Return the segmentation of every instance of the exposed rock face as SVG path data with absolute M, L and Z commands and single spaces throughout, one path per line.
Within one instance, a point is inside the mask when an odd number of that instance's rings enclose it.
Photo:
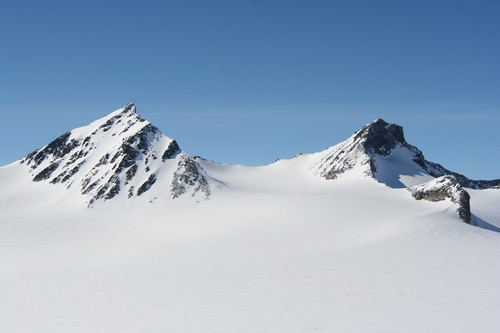
M 173 140 L 164 152 L 162 156 L 162 161 L 165 161 L 174 157 L 178 153 L 182 151 L 175 140 Z
M 364 175 L 377 179 L 377 156 L 385 157 L 389 155 L 396 149 L 405 149 L 411 157 L 408 162 L 420 168 L 421 172 L 429 175 L 433 177 L 440 177 L 446 175 L 453 175 L 457 180 L 459 184 L 465 187 L 477 189 L 482 189 L 500 186 L 500 179 L 492 180 L 471 180 L 460 174 L 451 171 L 436 163 L 430 162 L 425 159 L 423 154 L 418 148 L 407 143 L 404 137 L 403 129 L 401 126 L 387 123 L 382 119 L 378 119 L 355 132 L 349 139 L 340 144 L 330 148 L 328 152 L 318 164 L 312 167 L 316 173 L 327 179 L 334 179 L 356 166 L 362 167 Z
M 47 181 L 53 184 L 62 184 L 69 188 L 76 185 L 82 194 L 88 198 L 87 202 L 89 207 L 100 200 L 109 200 L 123 194 L 130 198 L 144 195 L 157 183 L 160 169 L 167 168 L 176 170 L 174 175 L 162 174 L 162 177 L 170 177 L 175 193 L 172 197 L 177 198 L 191 188 L 196 189 L 193 195 L 198 192 L 202 193 L 204 198 L 208 198 L 210 191 L 208 181 L 201 171 L 196 161 L 182 151 L 176 141 L 164 136 L 159 129 L 137 115 L 135 105 L 130 104 L 88 125 L 68 132 L 22 159 L 21 163 L 27 165 L 34 181 Z
M 156 174 L 151 174 L 147 180 L 147 181 L 142 184 L 137 191 L 137 195 L 139 196 L 141 195 L 152 187 L 156 181 Z
M 466 223 L 471 224 L 470 198 L 469 193 L 465 191 L 454 176 L 450 175 L 446 175 L 432 180 L 426 183 L 408 188 L 414 198 L 418 200 L 438 201 L 442 201 L 446 199 L 449 199 L 457 205 L 457 211 L 460 218 Z
M 171 194 L 174 199 L 190 191 L 191 190 L 193 196 L 200 192 L 205 200 L 210 196 L 210 190 L 205 172 L 197 162 L 187 154 L 183 153 L 179 160 L 177 169 L 175 172 L 171 187 Z
M 379 118 L 370 124 L 364 127 L 354 134 L 355 141 L 360 143 L 366 152 L 370 154 L 386 155 L 390 153 L 392 149 L 407 144 L 404 138 L 403 129 L 400 125 L 390 124 Z

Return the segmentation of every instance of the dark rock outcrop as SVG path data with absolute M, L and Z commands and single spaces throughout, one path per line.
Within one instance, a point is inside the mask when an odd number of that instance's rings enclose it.
M 175 171 L 171 187 L 171 195 L 174 199 L 188 192 L 188 190 L 192 189 L 192 197 L 199 193 L 207 200 L 210 195 L 210 189 L 205 172 L 197 162 L 187 154 L 180 156 L 177 170 Z
M 164 152 L 162 156 L 162 161 L 165 161 L 174 157 L 177 153 L 181 151 L 180 147 L 179 146 L 175 140 L 172 140 L 172 141 Z
M 59 163 L 52 163 L 47 167 L 37 174 L 35 176 L 33 179 L 33 181 L 38 182 L 40 181 L 49 179 L 53 172 L 59 167 Z
M 366 152 L 371 154 L 388 155 L 394 148 L 407 145 L 404 136 L 403 129 L 400 125 L 390 124 L 379 118 L 370 124 L 364 127 L 356 133 L 354 139 L 360 142 Z
M 25 163 L 31 166 L 32 169 L 35 169 L 48 159 L 53 161 L 63 157 L 70 153 L 74 149 L 80 144 L 79 140 L 74 139 L 70 139 L 71 132 L 67 132 L 62 135 L 44 147 L 31 153 L 21 160 L 21 163 Z
M 457 212 L 461 220 L 469 224 L 471 223 L 470 198 L 468 192 L 464 190 L 457 180 L 453 175 L 446 175 L 441 177 L 440 177 L 423 184 L 411 187 L 409 189 L 413 197 L 418 200 L 425 200 L 437 202 L 449 199 L 458 206 L 457 208 Z
M 142 194 L 150 189 L 156 181 L 156 174 L 151 174 L 147 180 L 138 188 L 137 193 L 138 196 L 142 195 Z

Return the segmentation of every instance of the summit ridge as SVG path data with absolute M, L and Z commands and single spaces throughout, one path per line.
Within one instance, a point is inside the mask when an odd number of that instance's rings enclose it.
M 482 189 L 500 186 L 500 179 L 492 180 L 472 180 L 458 173 L 449 170 L 437 163 L 427 161 L 422 152 L 417 147 L 410 144 L 405 140 L 403 127 L 395 124 L 386 123 L 383 119 L 379 118 L 360 129 L 345 141 L 326 150 L 324 155 L 314 167 L 315 172 L 325 179 L 336 179 L 346 172 L 359 166 L 365 176 L 372 177 L 391 187 L 406 187 L 416 185 L 416 183 L 405 183 L 405 179 L 413 178 L 413 182 L 418 178 L 428 180 L 447 175 L 453 175 L 461 186 L 469 188 Z
M 131 103 L 90 124 L 65 133 L 47 145 L 22 158 L 20 163 L 26 165 L 34 182 L 46 181 L 53 185 L 60 184 L 68 188 L 77 187 L 83 196 L 87 197 L 87 202 L 90 207 L 97 201 L 113 199 L 118 196 L 125 195 L 129 198 L 136 196 L 143 196 L 162 178 L 171 178 L 189 160 L 193 166 L 188 171 L 196 174 L 196 181 L 191 181 L 188 185 L 178 181 L 171 185 L 171 196 L 176 198 L 180 195 L 176 189 L 181 185 L 187 194 L 188 189 L 199 186 L 198 182 L 202 182 L 204 188 L 209 186 L 201 167 L 189 155 L 182 151 L 176 141 L 162 134 L 160 130 L 137 114 L 135 105 Z M 203 192 L 206 200 L 208 189 Z M 163 169 L 169 169 L 168 173 L 162 173 Z

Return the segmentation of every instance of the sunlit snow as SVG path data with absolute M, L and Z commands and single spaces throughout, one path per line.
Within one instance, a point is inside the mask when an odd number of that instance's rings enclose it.
M 500 233 L 492 231 L 500 226 L 500 189 L 469 190 L 474 223 L 491 230 L 463 223 L 459 218 L 454 204 L 448 200 L 438 202 L 416 201 L 405 187 L 425 182 L 432 177 L 406 163 L 408 152 L 401 149 L 377 160 L 379 180 L 365 175 L 364 165 L 356 165 L 334 180 L 323 179 L 314 169 L 330 151 L 300 156 L 261 167 L 219 164 L 201 159 L 195 160 L 209 177 L 211 193 L 207 201 L 190 194 L 174 199 L 169 195 L 171 177 L 166 175 L 147 192 L 147 198 L 121 195 L 90 208 L 79 191 L 46 182 L 33 182 L 26 166 L 16 163 L 0 168 L 0 332 L 86 332 L 187 332 L 497 332 L 500 325 Z M 157 167 L 158 171 L 170 175 L 175 169 Z M 112 150 L 111 146 L 100 146 L 104 151 Z

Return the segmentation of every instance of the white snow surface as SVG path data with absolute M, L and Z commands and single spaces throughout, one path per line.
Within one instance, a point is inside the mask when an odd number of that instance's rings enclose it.
M 413 161 L 416 154 L 405 147 L 394 148 L 388 156 L 377 155 L 373 156 L 377 171 L 375 175 L 380 182 L 384 183 L 393 188 L 398 188 L 409 187 L 422 184 L 432 180 L 435 178 L 430 175 L 420 166 Z
M 449 200 L 438 202 L 416 201 L 405 188 L 392 188 L 363 175 L 364 165 L 358 165 L 335 180 L 326 180 L 312 173 L 310 165 L 318 165 L 326 155 L 327 151 L 257 167 L 227 165 L 196 159 L 203 170 L 221 185 L 213 187 L 210 199 L 203 202 L 186 196 L 175 199 L 165 196 L 151 202 L 118 197 L 106 204 L 87 208 L 79 192 L 44 182 L 33 182 L 31 176 L 16 163 L 0 168 L 0 332 L 19 333 L 94 332 L 98 333 L 175 332 L 497 332 L 500 324 L 500 233 L 491 231 L 500 226 L 500 189 L 470 190 L 472 214 L 482 228 L 462 223 Z M 170 187 L 166 184 L 155 184 L 155 191 Z M 402 175 L 419 177 L 418 169 L 413 171 Z M 409 178 L 399 178 L 406 186 Z M 397 159 L 399 152 L 387 158 Z

